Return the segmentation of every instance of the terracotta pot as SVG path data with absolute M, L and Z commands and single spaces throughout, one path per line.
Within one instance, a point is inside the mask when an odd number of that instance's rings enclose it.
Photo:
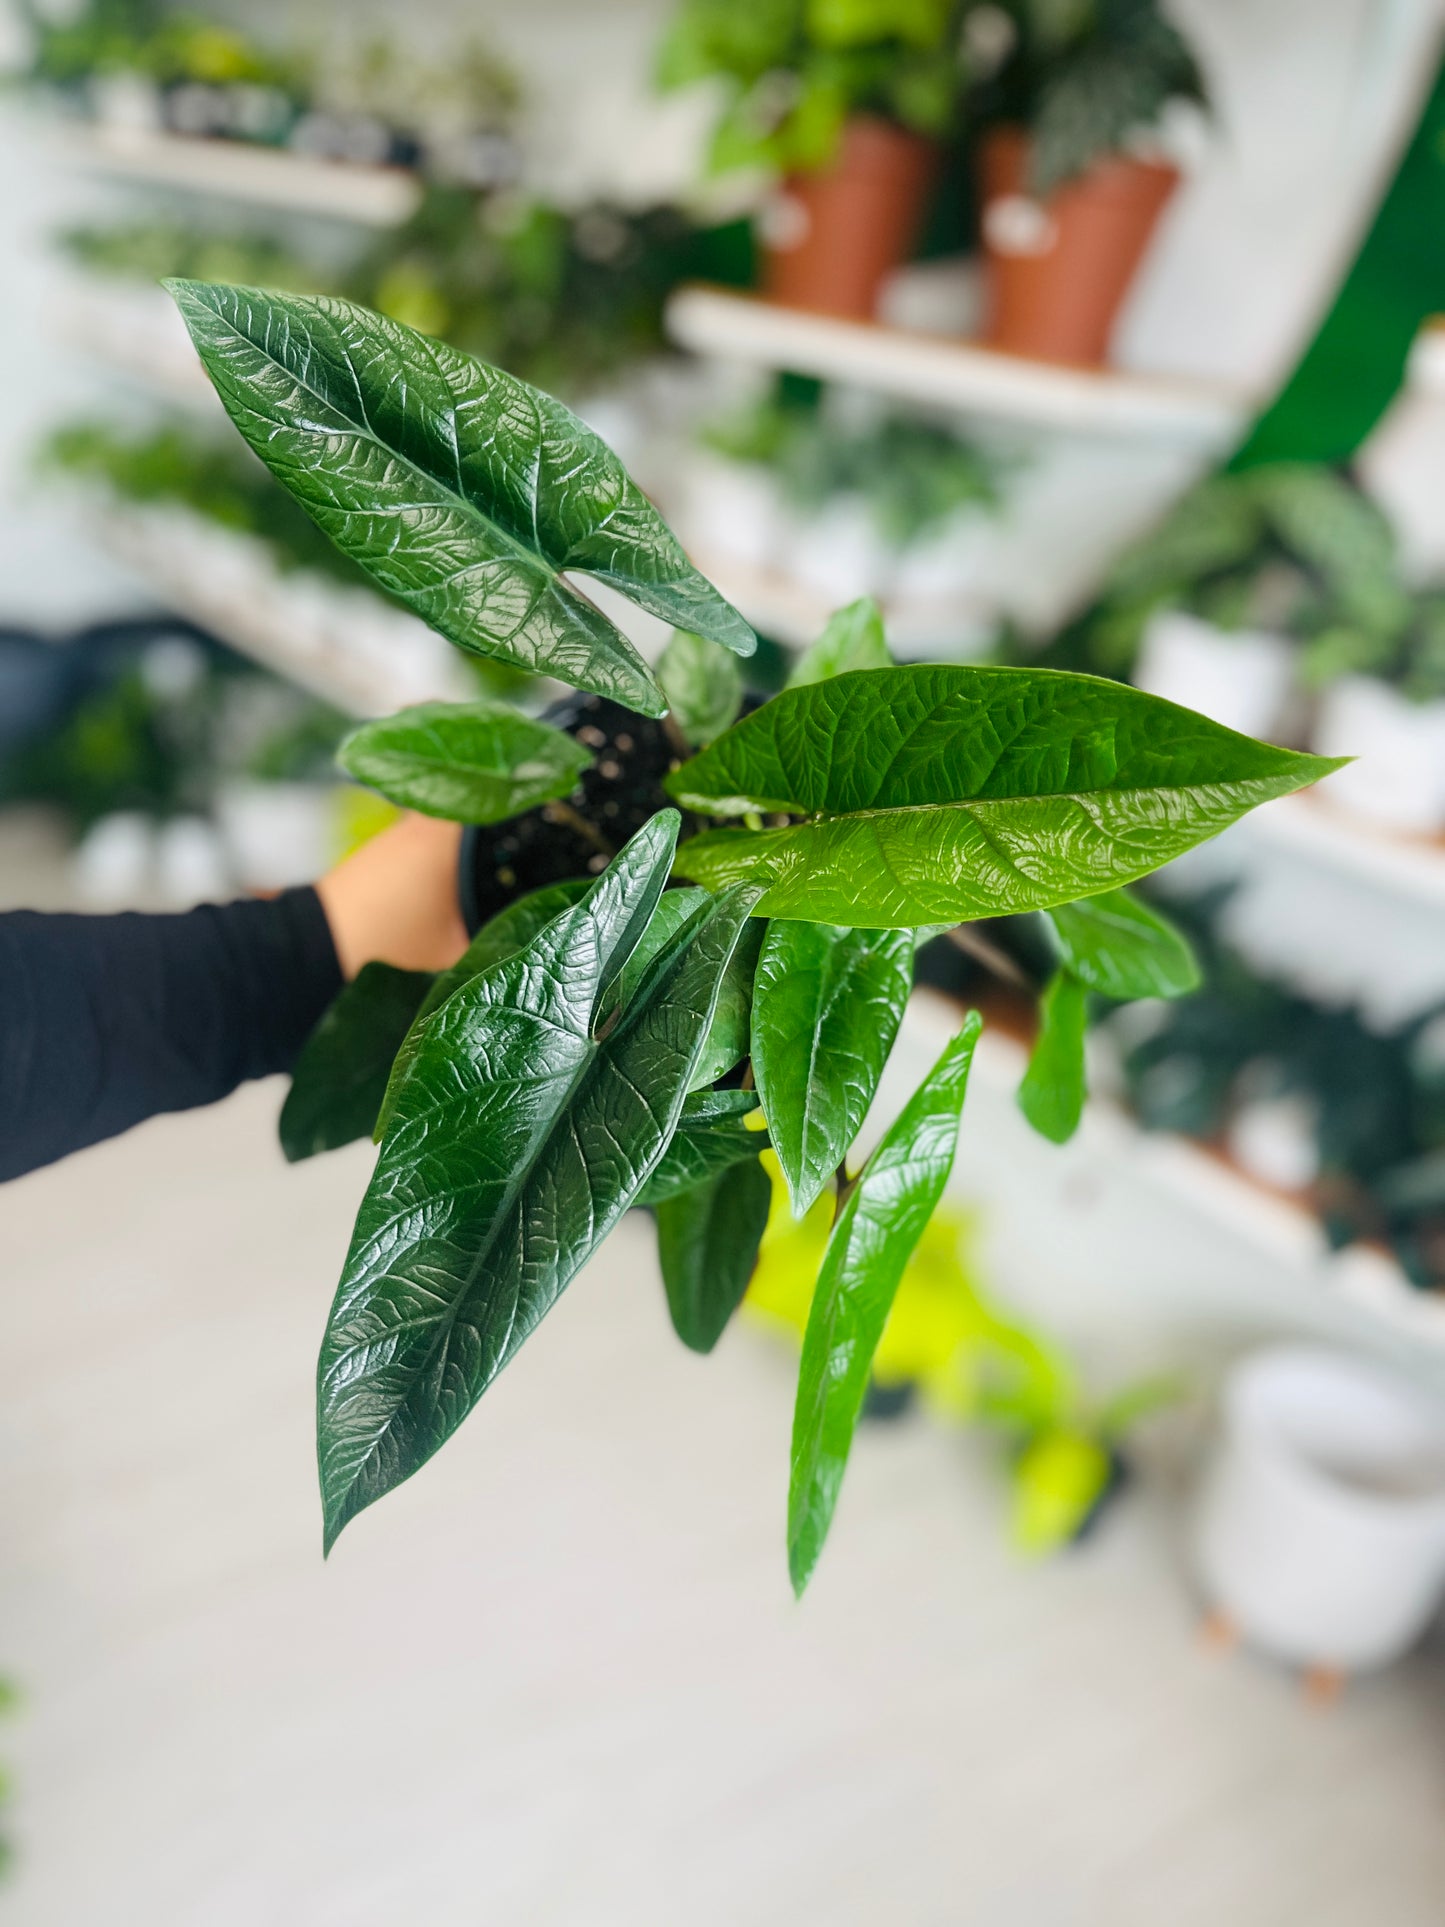
M 1105 364 L 1114 322 L 1162 211 L 1178 184 L 1179 170 L 1164 164 L 1116 155 L 1101 160 L 1040 202 L 1027 193 L 1028 138 L 1020 128 L 999 128 L 988 134 L 982 145 L 983 232 L 987 270 L 987 313 L 983 339 L 999 349 L 1040 359 L 1089 366 Z
M 881 119 L 859 115 L 848 121 L 837 158 L 822 171 L 790 177 L 767 207 L 760 224 L 763 247 L 763 292 L 786 305 L 853 318 L 872 319 L 885 277 L 909 258 L 919 231 L 937 164 L 936 145 Z

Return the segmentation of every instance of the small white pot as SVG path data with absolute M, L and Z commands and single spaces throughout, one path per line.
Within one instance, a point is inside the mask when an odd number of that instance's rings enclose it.
M 108 911 L 134 906 L 149 893 L 153 877 L 156 849 L 156 827 L 149 818 L 138 812 L 114 812 L 96 820 L 78 844 L 72 856 L 72 872 L 77 895 L 87 908 Z
M 1445 1411 L 1379 1367 L 1323 1348 L 1287 1346 L 1256 1353 L 1233 1370 L 1225 1389 L 1222 1438 L 1205 1477 L 1196 1524 L 1195 1550 L 1202 1584 L 1213 1606 L 1223 1611 L 1252 1645 L 1288 1663 L 1360 1670 L 1382 1665 L 1404 1652 L 1424 1630 L 1445 1591 Z
M 679 520 L 687 547 L 700 556 L 722 556 L 752 568 L 766 569 L 778 560 L 782 513 L 776 482 L 763 466 L 729 460 L 703 450 L 690 458 L 682 478 Z
M 1205 715 L 1231 729 L 1267 740 L 1276 740 L 1287 726 L 1294 688 L 1295 645 L 1285 637 L 1259 631 L 1225 631 L 1192 615 L 1170 610 L 1156 615 L 1148 626 L 1134 677 L 1138 687 Z
M 889 594 L 896 568 L 896 557 L 877 533 L 870 509 L 861 497 L 844 494 L 809 516 L 790 518 L 782 562 L 786 574 L 819 597 L 830 608 L 836 608 L 867 594 L 882 598 Z
M 240 779 L 223 785 L 217 798 L 217 817 L 233 871 L 240 882 L 251 889 L 273 890 L 316 880 L 335 860 L 337 839 L 336 790 L 330 785 Z
M 1445 701 L 1413 703 L 1392 686 L 1372 677 L 1348 676 L 1332 684 L 1323 694 L 1314 733 L 1314 747 L 1323 755 L 1351 755 L 1357 760 L 1325 780 L 1329 799 L 1365 818 L 1400 831 L 1430 833 L 1445 828 Z
M 963 600 L 978 593 L 983 565 L 995 532 L 989 513 L 974 506 L 952 514 L 942 526 L 908 544 L 899 556 L 892 590 L 900 602 Z

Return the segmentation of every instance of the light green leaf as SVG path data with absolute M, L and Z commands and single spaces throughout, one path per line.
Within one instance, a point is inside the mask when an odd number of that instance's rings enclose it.
M 416 973 L 375 961 L 367 963 L 330 1005 L 302 1049 L 279 1120 L 280 1143 L 288 1161 L 295 1162 L 370 1135 L 382 1101 L 393 1060 L 433 980 L 429 973 Z
M 656 1207 L 659 1261 L 674 1329 L 684 1344 L 698 1353 L 710 1353 L 742 1299 L 756 1263 L 759 1244 L 770 1213 L 771 1183 L 757 1156 L 755 1137 L 753 1157 L 735 1163 L 696 1189 L 680 1192 Z
M 1193 992 L 1202 981 L 1198 962 L 1185 935 L 1160 913 L 1119 889 L 1055 908 L 1044 913 L 1059 957 L 1072 975 L 1089 988 L 1116 1000 L 1156 997 L 1173 998 Z
M 784 828 L 711 830 L 685 843 L 676 871 L 712 889 L 743 878 L 768 884 L 758 915 L 868 927 L 917 926 L 1041 909 L 1117 887 L 1149 872 L 1223 829 L 1260 802 L 1297 790 L 1338 766 L 1335 761 L 1264 745 L 1129 686 L 1066 672 L 1033 669 L 928 665 L 858 672 L 788 691 L 743 720 L 666 779 L 666 790 L 686 807 L 719 815 L 783 812 L 808 819 Z
M 692 1092 L 685 1102 L 678 1126 L 660 1161 L 636 1201 L 640 1206 L 655 1208 L 681 1193 L 698 1188 L 733 1166 L 753 1158 L 770 1145 L 767 1132 L 749 1128 L 745 1121 L 759 1107 L 755 1093 L 737 1090 L 703 1091 Z
M 421 1028 L 438 1008 L 469 979 L 519 951 L 560 914 L 571 907 L 593 886 L 594 878 L 580 878 L 546 886 L 519 898 L 481 927 L 458 962 L 435 977 L 397 1051 L 381 1106 L 376 1116 L 374 1136 L 378 1143 L 389 1124 L 399 1086 L 419 1048 Z
M 569 792 L 594 760 L 588 750 L 566 733 L 503 704 L 485 701 L 465 704 L 426 703 L 362 725 L 343 740 L 335 758 L 344 771 L 403 808 L 464 823 L 495 824 Z
M 803 652 L 789 675 L 788 689 L 809 685 L 847 672 L 893 666 L 879 606 L 873 597 L 863 597 L 835 612 L 816 641 Z
M 451 1434 L 641 1191 L 675 1130 L 726 965 L 756 893 L 730 890 L 698 911 L 658 955 L 627 1006 L 596 1027 L 602 1001 L 656 904 L 676 833 L 677 817 L 665 812 L 644 827 L 581 901 L 510 958 L 464 983 L 433 1016 L 405 1079 L 361 1210 L 325 1335 L 318 1370 L 318 1442 L 327 1547 L 351 1517 L 414 1472 Z
M 904 1269 L 940 1199 L 953 1162 L 960 1116 L 981 1018 L 972 1012 L 878 1145 L 842 1204 L 821 1264 L 804 1337 L 793 1426 L 788 1517 L 789 1568 L 795 1592 L 801 1594 L 813 1570 L 829 1528 L 875 1354 Z
M 753 1068 L 773 1144 L 786 1179 L 795 1217 L 802 1218 L 841 1163 L 866 1115 L 899 1026 L 913 980 L 914 941 L 911 931 L 844 930 L 807 922 L 781 921 L 769 925 L 754 980 L 751 1049 Z
M 563 571 L 592 575 L 653 614 L 748 654 L 756 644 L 748 625 L 690 564 L 675 538 L 605 444 L 561 403 L 502 371 L 347 301 L 175 280 L 167 282 L 223 404 L 247 442 L 343 552 L 430 625 L 463 649 L 558 678 L 655 716 L 666 709 L 661 692 L 631 642 L 564 577 Z
M 1050 1141 L 1060 1145 L 1072 1137 L 1079 1124 L 1086 1095 L 1085 1052 L 1087 990 L 1066 968 L 1054 974 L 1039 1001 L 1039 1027 L 1029 1062 L 1017 1094 L 1019 1106 L 1034 1129 Z
M 679 730 L 690 745 L 707 745 L 736 719 L 743 701 L 743 680 L 737 657 L 718 643 L 679 628 L 675 631 L 657 664 L 657 675 Z

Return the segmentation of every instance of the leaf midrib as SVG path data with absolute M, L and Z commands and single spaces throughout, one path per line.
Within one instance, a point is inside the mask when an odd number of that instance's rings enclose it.
M 745 836 L 779 835 L 841 823 L 872 821 L 881 818 L 1028 805 L 1052 801 L 1079 803 L 1088 798 L 1146 796 L 1191 795 L 1200 790 L 1229 790 L 1257 783 L 1269 783 L 1288 773 L 1281 770 L 1272 775 L 1225 779 L 1201 783 L 1042 792 L 1028 795 L 998 798 L 979 797 L 927 803 L 874 806 L 848 811 L 820 811 L 798 815 L 798 821 L 758 832 L 739 827 L 737 833 Z M 771 800 L 750 803 L 750 808 L 778 813 L 800 811 L 800 805 Z M 689 807 L 703 807 L 701 798 Z

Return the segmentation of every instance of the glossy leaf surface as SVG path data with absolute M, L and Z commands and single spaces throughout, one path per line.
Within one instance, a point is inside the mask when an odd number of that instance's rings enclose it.
M 679 1193 L 656 1208 L 659 1262 L 674 1330 L 685 1345 L 699 1353 L 711 1352 L 743 1297 L 754 1268 L 771 1201 L 771 1182 L 757 1157 L 755 1138 L 752 1158 L 735 1163 L 698 1188 Z
M 1167 918 L 1121 889 L 1055 908 L 1046 915 L 1060 960 L 1071 974 L 1091 989 L 1118 1000 L 1186 995 L 1200 986 L 1199 964 L 1187 939 Z
M 682 1192 L 704 1185 L 732 1166 L 757 1156 L 770 1143 L 766 1132 L 749 1128 L 745 1120 L 758 1109 L 758 1099 L 752 1091 L 695 1091 L 685 1102 L 678 1126 L 653 1174 L 635 1201 L 641 1206 L 656 1207 Z
M 710 1031 L 694 1075 L 693 1089 L 702 1089 L 733 1068 L 748 1053 L 755 972 L 767 927 L 763 921 L 753 918 L 741 933 L 721 986 Z
M 666 704 L 650 672 L 625 635 L 562 575 L 580 571 L 612 586 L 648 612 L 749 654 L 755 641 L 744 620 L 688 562 L 678 542 L 605 444 L 560 402 L 506 373 L 350 302 L 185 281 L 167 282 L 223 404 L 247 442 L 339 547 L 426 622 L 466 651 L 500 658 L 660 716 Z
M 888 649 L 881 612 L 875 598 L 863 597 L 835 612 L 816 641 L 801 654 L 788 679 L 787 688 L 801 687 L 852 671 L 891 667 L 892 658 Z
M 1029 1062 L 1018 1091 L 1018 1104 L 1034 1130 L 1052 1142 L 1063 1144 L 1074 1134 L 1080 1121 L 1086 1094 L 1085 1044 L 1087 1021 L 1087 990 L 1068 970 L 1062 969 L 1053 975 L 1039 1002 L 1039 1027 Z
M 381 962 L 370 962 L 344 987 L 317 1024 L 298 1058 L 279 1120 L 280 1141 L 287 1160 L 295 1162 L 371 1135 L 395 1056 L 433 980 L 430 974 L 403 970 Z
M 675 630 L 657 665 L 657 675 L 678 728 L 690 745 L 705 746 L 736 720 L 743 700 L 743 679 L 737 657 L 718 643 L 684 630 Z
M 786 1179 L 795 1216 L 803 1216 L 837 1169 L 861 1126 L 896 1036 L 913 980 L 914 941 L 910 931 L 843 930 L 810 922 L 780 921 L 769 924 L 754 980 L 751 1050 L 754 1073 L 773 1144 Z
M 336 753 L 340 768 L 401 807 L 465 824 L 497 823 L 569 792 L 593 759 L 589 751 L 568 734 L 501 703 L 424 703 L 362 726 L 347 736 Z
M 324 1339 L 318 1373 L 318 1444 L 328 1547 L 349 1518 L 415 1471 L 449 1436 L 643 1188 L 676 1126 L 728 958 L 751 907 L 751 891 L 728 892 L 698 912 L 657 956 L 628 1006 L 596 1031 L 598 1008 L 654 906 L 669 859 L 677 820 L 664 814 L 645 826 L 579 904 L 510 958 L 471 979 L 436 1012 L 404 1080 L 358 1220 Z
M 712 830 L 688 841 L 679 853 L 678 872 L 711 888 L 745 878 L 768 883 L 758 914 L 866 927 L 919 926 L 1050 907 L 1127 883 L 1213 835 L 1260 802 L 1305 786 L 1337 765 L 1326 759 L 1266 746 L 1129 686 L 1061 671 L 931 665 L 857 672 L 783 693 L 666 778 L 667 791 L 688 807 L 721 815 L 782 812 L 810 819 L 785 828 Z
M 793 1428 L 788 1516 L 789 1567 L 794 1589 L 802 1594 L 827 1536 L 871 1367 L 903 1271 L 940 1199 L 954 1159 L 960 1116 L 981 1019 L 973 1011 L 878 1145 L 842 1205 L 822 1261 L 804 1336 Z

